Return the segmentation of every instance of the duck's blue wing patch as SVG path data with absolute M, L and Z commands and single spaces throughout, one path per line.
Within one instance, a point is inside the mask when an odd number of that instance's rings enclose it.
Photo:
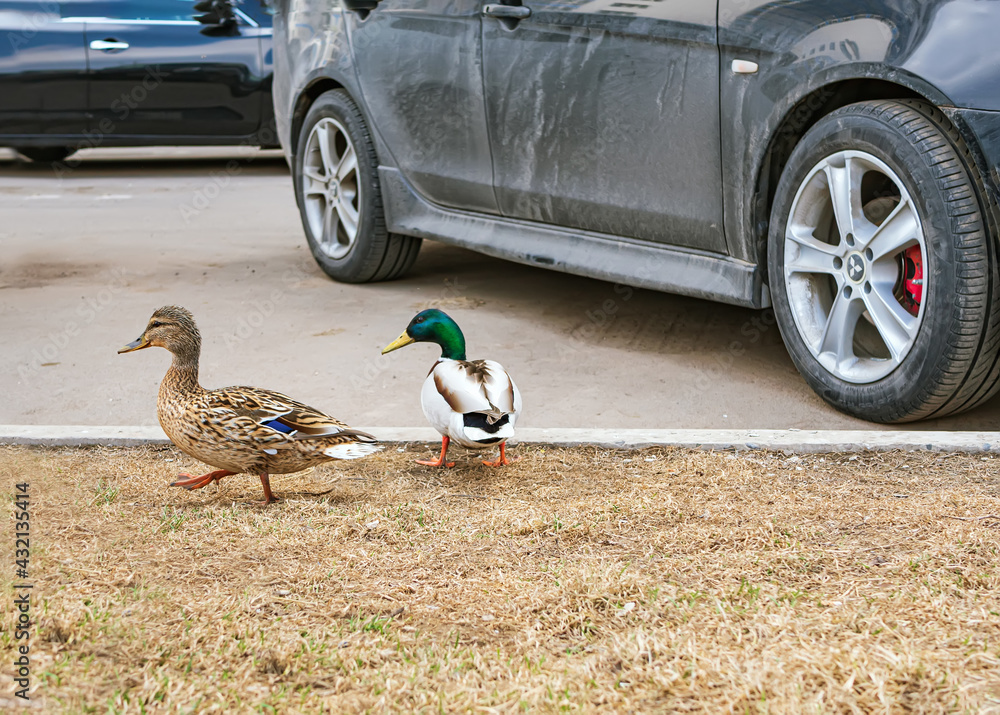
M 288 434 L 295 432 L 295 429 L 277 420 L 273 420 L 261 423 L 262 425 L 283 433 Z

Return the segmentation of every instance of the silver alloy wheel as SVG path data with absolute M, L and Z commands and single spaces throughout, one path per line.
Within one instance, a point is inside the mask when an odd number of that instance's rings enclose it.
M 304 208 L 309 228 L 321 251 L 334 260 L 344 257 L 354 245 L 358 232 L 361 197 L 357 155 L 349 136 L 342 124 L 328 117 L 318 121 L 309 134 L 303 158 L 302 172 Z
M 870 383 L 883 378 L 899 366 L 915 343 L 927 301 L 925 278 L 927 250 L 919 216 L 907 190 L 895 172 L 875 156 L 861 151 L 841 151 L 825 158 L 812 168 L 799 188 L 791 206 L 784 241 L 784 282 L 791 312 L 802 339 L 817 361 L 835 377 L 850 383 Z

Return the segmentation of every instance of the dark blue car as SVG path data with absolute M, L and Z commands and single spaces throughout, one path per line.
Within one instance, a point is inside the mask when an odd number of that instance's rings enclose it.
M 9 146 L 35 161 L 57 161 L 80 147 L 213 144 L 275 145 L 271 91 L 272 81 L 271 17 L 257 0 L 218 4 L 215 12 L 199 12 L 191 0 L 0 0 L 0 145 Z

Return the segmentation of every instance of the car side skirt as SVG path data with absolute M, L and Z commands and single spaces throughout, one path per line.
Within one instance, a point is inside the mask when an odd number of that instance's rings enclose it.
M 429 202 L 416 193 L 397 169 L 381 166 L 379 172 L 388 229 L 392 232 L 436 240 L 508 260 L 608 281 L 755 308 L 770 306 L 769 296 L 763 287 L 759 268 L 753 264 L 724 256 L 631 239 L 445 208 Z
M 107 147 L 191 146 L 259 146 L 265 140 L 268 146 L 279 147 L 277 137 L 273 130 L 266 130 L 259 134 L 231 136 L 225 135 L 109 135 L 62 135 L 54 134 L 42 135 L 38 134 L 26 135 L 0 135 L 0 147 L 70 147 L 76 150 Z

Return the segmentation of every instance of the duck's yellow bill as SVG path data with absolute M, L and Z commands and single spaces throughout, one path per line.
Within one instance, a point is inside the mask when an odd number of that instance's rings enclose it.
M 411 337 L 404 331 L 398 338 L 383 349 L 381 354 L 385 354 L 415 342 L 413 338 Z
M 145 340 L 145 336 L 141 336 L 140 338 L 126 345 L 118 350 L 118 354 L 121 354 L 149 347 L 150 343 Z

